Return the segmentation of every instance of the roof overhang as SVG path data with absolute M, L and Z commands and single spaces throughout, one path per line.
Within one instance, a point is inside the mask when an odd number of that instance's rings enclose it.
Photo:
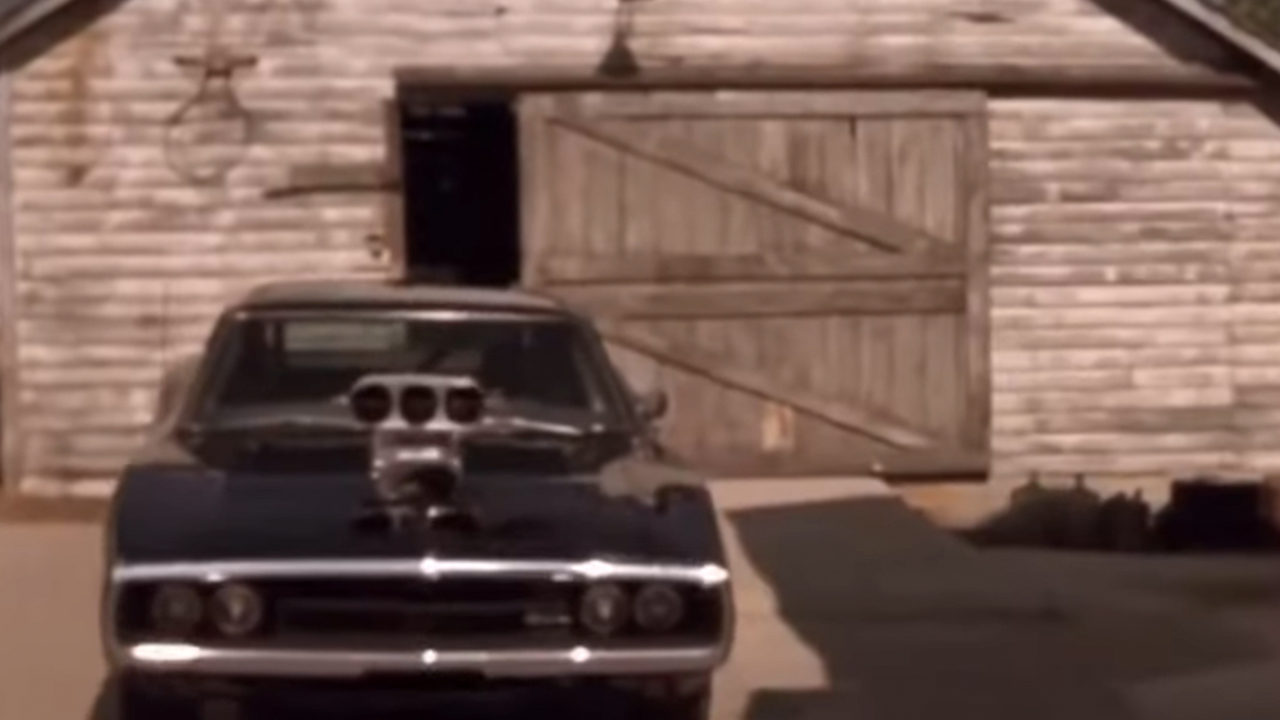
M 1174 8 L 1197 22 L 1233 46 L 1255 59 L 1275 73 L 1280 76 L 1280 49 L 1239 26 L 1218 7 L 1223 0 L 1159 0 L 1165 4 Z
M 63 8 L 79 0 L 0 0 L 0 47 L 6 46 L 25 32 Z
M 1215 8 L 1222 0 L 1151 0 L 1182 13 L 1242 52 L 1251 57 L 1276 74 L 1280 76 L 1280 49 L 1235 24 L 1227 15 Z M 77 4 L 83 0 L 0 0 L 0 48 L 5 47 L 43 21 L 69 6 Z
M 647 68 L 633 77 L 605 78 L 588 68 L 561 65 L 476 68 L 401 66 L 393 74 L 402 94 L 410 97 L 421 92 L 437 98 L 448 94 L 470 95 L 617 90 L 639 91 L 662 90 L 823 90 L 980 89 L 993 96 L 1085 96 L 1090 97 L 1250 95 L 1258 90 L 1258 80 L 1245 75 L 1189 66 L 1109 65 L 1055 67 L 1002 64 L 967 65 L 922 63 L 912 65 L 859 63 L 839 66 L 688 66 Z

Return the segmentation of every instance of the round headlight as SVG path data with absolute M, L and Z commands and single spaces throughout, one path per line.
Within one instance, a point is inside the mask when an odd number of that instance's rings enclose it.
M 413 386 L 404 389 L 400 396 L 400 412 L 405 421 L 412 425 L 421 425 L 430 420 L 437 412 L 438 401 L 435 391 L 429 387 Z
M 611 635 L 621 630 L 627 622 L 629 614 L 627 594 L 618 586 L 611 584 L 602 584 L 590 587 L 582 595 L 579 613 L 579 623 L 593 634 L 604 636 Z
M 667 584 L 655 583 L 643 586 L 636 595 L 633 610 L 635 622 L 642 629 L 651 632 L 667 632 L 679 625 L 685 614 L 685 604 L 684 599 L 678 590 Z
M 187 585 L 167 584 L 159 587 L 152 597 L 150 609 L 151 621 L 156 630 L 167 634 L 184 635 L 194 631 L 204 617 L 204 606 L 201 596 L 195 588 Z
M 259 593 L 247 585 L 231 584 L 219 588 L 212 597 L 209 609 L 213 624 L 224 636 L 241 637 L 250 634 L 260 627 L 265 615 L 264 601 Z

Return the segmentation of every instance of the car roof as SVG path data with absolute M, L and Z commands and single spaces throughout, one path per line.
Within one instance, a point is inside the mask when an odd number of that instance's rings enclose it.
M 554 299 L 521 290 L 403 282 L 383 280 L 316 279 L 300 281 L 278 281 L 261 284 L 250 290 L 235 306 L 235 310 L 380 309 L 464 310 L 475 311 L 550 314 L 573 316 L 570 311 Z

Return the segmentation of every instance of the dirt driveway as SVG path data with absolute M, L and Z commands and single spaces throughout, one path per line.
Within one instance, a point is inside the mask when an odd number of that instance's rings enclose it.
M 739 631 L 734 660 L 719 679 L 716 714 L 718 719 L 1003 720 L 1276 720 L 1280 711 L 1280 563 L 1272 559 L 1127 559 L 1012 551 L 980 552 L 933 528 L 874 482 L 834 481 L 737 481 L 716 487 L 738 582 Z M 105 720 L 93 711 L 103 675 L 95 638 L 100 529 L 90 523 L 0 525 L 0 720 Z

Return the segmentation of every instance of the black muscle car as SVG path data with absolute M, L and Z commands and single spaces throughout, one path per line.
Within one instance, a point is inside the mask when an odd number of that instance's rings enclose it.
M 670 462 L 652 436 L 651 423 L 666 406 L 659 395 L 642 400 L 624 385 L 589 322 L 549 299 L 514 291 L 354 282 L 263 285 L 223 313 L 202 356 L 175 365 L 164 378 L 151 441 L 124 469 L 112 503 L 102 615 L 103 642 L 128 715 L 158 718 L 211 706 L 240 710 L 274 689 L 314 685 L 360 691 L 393 686 L 413 693 L 465 681 L 481 686 L 545 680 L 629 688 L 656 700 L 666 717 L 697 718 L 707 714 L 711 673 L 726 660 L 732 639 L 733 613 L 729 576 L 709 494 L 696 475 Z

